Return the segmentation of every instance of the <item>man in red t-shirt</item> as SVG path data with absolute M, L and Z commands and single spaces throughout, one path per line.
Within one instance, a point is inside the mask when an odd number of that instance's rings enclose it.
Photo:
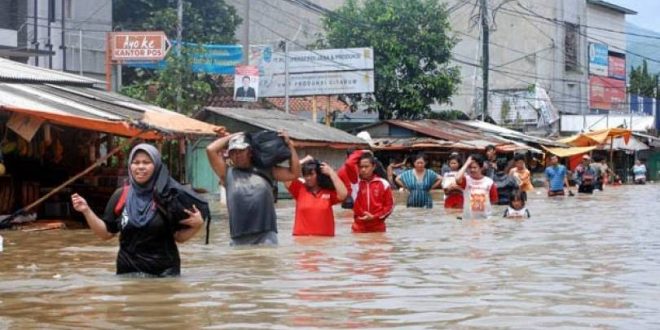
M 296 201 L 296 206 L 293 235 L 334 236 L 335 230 L 334 216 L 332 206 L 341 202 L 347 197 L 347 189 L 334 170 L 330 166 L 325 163 L 320 163 L 308 157 L 306 157 L 302 166 L 302 172 L 304 180 L 300 179 L 285 183 L 291 195 Z M 334 189 L 333 190 L 328 182 L 328 177 Z

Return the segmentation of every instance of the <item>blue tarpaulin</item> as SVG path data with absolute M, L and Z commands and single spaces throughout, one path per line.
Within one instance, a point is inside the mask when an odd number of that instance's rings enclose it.
M 241 45 L 221 45 L 203 44 L 200 52 L 193 55 L 193 61 L 192 68 L 194 72 L 202 73 L 221 74 L 234 74 L 236 65 L 240 64 L 243 60 L 243 50 Z M 126 66 L 150 69 L 161 69 L 165 68 L 167 64 L 165 60 L 157 62 L 144 62 L 136 61 L 124 62 Z M 200 46 L 196 44 L 183 42 L 183 46 L 193 50 Z M 176 45 L 174 41 L 171 52 L 175 51 Z

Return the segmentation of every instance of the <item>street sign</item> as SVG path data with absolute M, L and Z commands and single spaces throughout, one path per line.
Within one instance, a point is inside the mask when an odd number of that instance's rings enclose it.
M 345 71 L 293 74 L 289 75 L 289 96 L 326 95 L 369 93 L 374 93 L 374 70 L 362 70 L 360 71 Z M 285 94 L 285 78 L 283 74 L 278 74 L 270 77 L 266 81 L 261 76 L 259 94 L 260 97 L 283 97 Z
M 182 45 L 187 48 L 193 50 L 192 59 L 192 68 L 193 72 L 215 74 L 235 74 L 235 67 L 241 63 L 243 58 L 243 51 L 241 45 L 235 45 L 197 44 L 184 42 Z M 151 61 L 128 61 L 124 63 L 130 67 L 136 67 L 148 69 L 164 69 L 167 65 L 165 59 L 157 62 Z M 173 41 L 171 46 L 176 47 L 176 41 Z M 197 48 L 201 48 L 201 52 L 197 52 Z
M 111 38 L 110 42 L 112 59 L 114 61 L 139 60 L 144 61 L 158 61 L 164 59 L 171 46 L 171 45 L 164 32 L 160 31 L 143 31 L 141 32 L 115 32 L 111 33 Z

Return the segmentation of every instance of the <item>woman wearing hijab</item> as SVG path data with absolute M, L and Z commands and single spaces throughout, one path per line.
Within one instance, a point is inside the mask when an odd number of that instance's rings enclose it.
M 132 149 L 128 161 L 129 184 L 127 188 L 120 188 L 114 192 L 107 205 L 101 219 L 91 209 L 84 198 L 77 194 L 71 195 L 74 209 L 82 213 L 93 232 L 102 239 L 107 240 L 120 233 L 120 247 L 117 258 L 117 274 L 136 273 L 155 276 L 176 276 L 180 274 L 180 260 L 177 243 L 182 243 L 193 237 L 203 225 L 201 213 L 195 208 L 184 211 L 190 216 L 186 219 L 173 219 L 155 204 L 154 197 L 154 187 L 158 174 L 163 167 L 159 151 L 150 144 L 139 144 Z

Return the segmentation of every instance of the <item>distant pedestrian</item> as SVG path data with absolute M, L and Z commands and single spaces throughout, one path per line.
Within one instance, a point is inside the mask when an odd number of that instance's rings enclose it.
M 493 145 L 488 145 L 485 150 L 486 152 L 486 159 L 483 166 L 484 175 L 492 179 L 497 171 L 497 160 L 496 147 Z
M 647 170 L 645 164 L 643 164 L 638 158 L 636 161 L 635 159 L 635 164 L 632 169 L 634 177 L 634 183 L 637 184 L 645 184 L 646 182 L 646 176 Z
M 582 159 L 582 163 L 577 166 L 575 170 L 575 179 L 578 186 L 578 192 L 581 193 L 590 194 L 594 191 L 596 183 L 596 179 L 597 175 L 595 170 L 591 166 L 591 157 L 585 154 Z
M 509 204 L 502 217 L 509 218 L 529 218 L 531 215 L 525 205 L 527 203 L 523 197 L 523 192 L 519 190 L 515 190 L 512 194 Z
M 549 197 L 556 196 L 565 196 L 565 187 L 569 189 L 567 170 L 565 166 L 559 163 L 559 158 L 555 155 L 551 155 L 549 159 L 549 166 L 545 169 L 547 193 Z
M 438 187 L 442 184 L 442 177 L 432 170 L 426 168 L 428 163 L 426 156 L 422 153 L 418 153 L 413 159 L 413 169 L 406 170 L 398 176 L 395 180 L 398 185 L 409 191 L 409 195 L 406 203 L 407 207 L 414 207 L 433 208 L 433 203 L 430 191 Z
M 506 172 L 508 165 L 506 160 L 502 159 L 497 162 L 497 170 L 493 179 L 494 184 L 497 187 L 498 197 L 497 205 L 508 205 L 514 192 L 519 190 L 520 185 L 518 180 L 512 175 Z
M 530 170 L 527 169 L 525 163 L 525 156 L 522 154 L 518 154 L 514 156 L 514 167 L 510 170 L 509 174 L 516 178 L 519 184 L 519 188 L 523 197 L 526 201 L 528 192 L 532 192 L 534 189 L 532 182 L 532 176 Z
M 464 206 L 463 219 L 468 220 L 482 218 L 486 218 L 490 216 L 492 211 L 492 204 L 497 203 L 498 199 L 497 188 L 494 183 L 493 180 L 483 175 L 484 160 L 482 156 L 478 154 L 474 154 L 468 158 L 463 166 L 459 171 L 456 177 L 457 184 L 464 189 Z
M 444 193 L 444 208 L 462 209 L 464 204 L 463 189 L 456 183 L 456 177 L 461 166 L 461 160 L 459 155 L 457 153 L 450 155 L 448 165 L 450 170 L 443 175 L 442 186 Z

